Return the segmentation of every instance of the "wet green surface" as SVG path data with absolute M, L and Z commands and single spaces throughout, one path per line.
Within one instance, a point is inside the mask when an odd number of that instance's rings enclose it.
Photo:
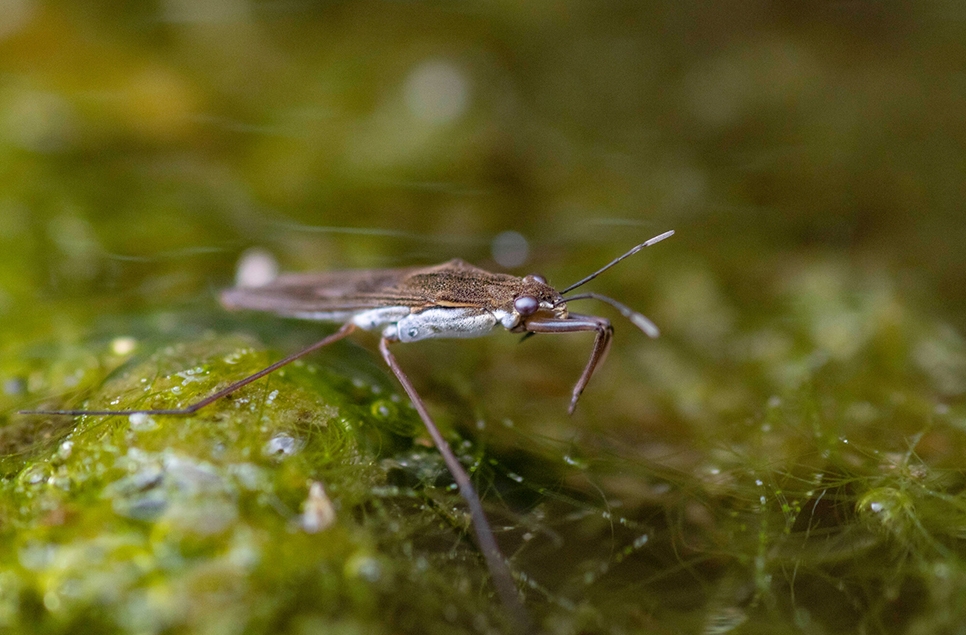
M 398 347 L 398 355 L 472 474 L 535 620 L 549 633 L 956 633 L 966 621 L 966 290 L 965 21 L 956 3 L 669 4 L 279 3 L 44 4 L 18 0 L 0 5 L 0 630 L 6 632 L 505 633 L 504 618 L 442 462 L 365 333 L 327 349 L 190 417 L 52 417 L 17 415 L 21 408 L 172 407 L 190 402 L 319 338 L 329 327 L 219 310 L 216 300 L 245 249 L 264 248 L 288 271 L 400 266 L 460 258 L 501 271 L 490 246 L 499 232 L 515 230 L 529 239 L 529 259 L 513 273 L 537 271 L 563 287 L 635 244 L 669 228 L 678 234 L 600 277 L 592 287 L 642 310 L 662 328 L 662 338 L 650 341 L 606 307 L 583 303 L 577 310 L 615 318 L 615 347 L 571 418 L 565 408 L 590 346 L 590 336 L 494 337 Z

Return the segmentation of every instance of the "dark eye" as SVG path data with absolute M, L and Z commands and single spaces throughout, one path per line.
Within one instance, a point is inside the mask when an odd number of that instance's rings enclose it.
M 520 296 L 514 300 L 514 309 L 522 316 L 527 316 L 531 315 L 537 311 L 539 307 L 539 301 L 534 296 Z

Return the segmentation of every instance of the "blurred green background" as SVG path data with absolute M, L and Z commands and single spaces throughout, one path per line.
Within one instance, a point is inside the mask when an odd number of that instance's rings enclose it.
M 662 328 L 662 339 L 651 341 L 615 315 L 615 347 L 572 419 L 565 416 L 569 392 L 589 351 L 589 337 L 492 338 L 401 347 L 397 354 L 455 442 L 462 439 L 536 620 L 549 632 L 954 632 L 966 622 L 966 419 L 965 268 L 966 132 L 966 8 L 958 2 L 297 2 L 223 0 L 99 3 L 0 0 L 0 420 L 6 485 L 1 513 L 0 628 L 61 633 L 93 619 L 106 631 L 357 632 L 497 631 L 504 627 L 459 519 L 445 532 L 438 520 L 460 507 L 425 448 L 418 455 L 437 477 L 412 476 L 399 454 L 424 445 L 410 412 L 394 423 L 396 402 L 351 394 L 361 383 L 396 391 L 366 338 L 312 358 L 324 380 L 303 380 L 291 404 L 333 403 L 363 419 L 389 408 L 383 441 L 360 442 L 354 462 L 386 469 L 324 475 L 364 480 L 359 492 L 343 481 L 339 522 L 348 536 L 374 532 L 372 552 L 402 567 L 414 548 L 385 538 L 400 510 L 387 503 L 372 513 L 372 493 L 402 468 L 410 498 L 449 501 L 448 513 L 420 506 L 421 521 L 444 536 L 415 550 L 449 554 L 462 539 L 461 559 L 438 557 L 441 579 L 369 588 L 312 595 L 271 603 L 278 588 L 247 572 L 245 590 L 172 594 L 164 611 L 134 592 L 176 584 L 177 567 L 109 582 L 116 594 L 70 594 L 30 549 L 75 544 L 77 532 L 115 531 L 110 490 L 130 465 L 79 491 L 61 444 L 89 442 L 68 423 L 24 418 L 16 409 L 106 403 L 124 391 L 102 386 L 121 369 L 130 381 L 198 366 L 219 382 L 235 371 L 215 361 L 238 347 L 265 363 L 316 339 L 324 328 L 251 315 L 226 315 L 217 307 L 216 290 L 231 285 L 239 255 L 256 246 L 274 256 L 284 271 L 433 264 L 457 256 L 490 269 L 541 273 L 563 287 L 652 235 L 674 228 L 678 234 L 602 275 L 591 287 L 643 311 Z M 297 510 L 305 478 L 320 478 L 308 460 L 294 476 L 263 460 Z M 275 573 L 291 581 L 323 574 L 291 554 Z M 74 491 L 43 478 L 32 478 L 35 461 L 63 470 Z M 89 424 L 119 457 L 130 437 Z M 242 516 L 253 527 L 269 506 L 261 497 Z M 196 439 L 178 450 L 221 464 Z M 181 548 L 202 562 L 215 543 Z M 148 522 L 135 528 L 150 546 L 157 530 Z M 463 598 L 431 603 L 450 584 Z M 500 236 L 526 248 L 503 256 Z M 611 316 L 610 308 L 581 305 L 579 311 Z

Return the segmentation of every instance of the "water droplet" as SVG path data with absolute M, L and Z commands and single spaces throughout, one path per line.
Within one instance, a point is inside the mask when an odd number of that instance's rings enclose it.
M 422 62 L 411 71 L 406 79 L 404 87 L 404 101 L 410 112 L 419 119 L 432 124 L 444 124 L 456 120 L 464 114 L 468 107 L 470 99 L 470 84 L 464 72 L 454 64 L 446 60 L 435 59 Z
M 46 464 L 38 463 L 28 468 L 21 473 L 20 480 L 29 485 L 37 485 L 46 481 L 49 475 L 49 468 Z
M 358 555 L 350 558 L 346 565 L 346 572 L 353 577 L 358 577 L 369 582 L 376 582 L 380 580 L 382 576 L 382 565 L 376 559 L 366 555 Z
M 25 394 L 27 387 L 27 382 L 22 378 L 12 378 L 4 381 L 3 386 L 3 391 L 6 395 L 13 396 L 19 396 Z
M 148 415 L 144 413 L 135 413 L 128 416 L 131 429 L 138 431 L 150 430 L 156 428 L 156 422 Z
M 504 231 L 496 236 L 491 243 L 491 252 L 494 259 L 499 264 L 504 267 L 509 268 L 519 267 L 527 261 L 529 254 L 529 244 L 527 239 L 521 233 L 514 231 Z
M 58 457 L 63 460 L 65 460 L 71 456 L 73 448 L 73 441 L 68 440 L 63 442 L 62 442 L 58 449 Z
M 116 355 L 122 356 L 133 352 L 137 345 L 137 341 L 135 338 L 128 336 L 121 336 L 113 339 L 111 343 L 111 351 Z
M 391 400 L 381 399 L 373 402 L 370 407 L 370 411 L 373 416 L 383 420 L 387 420 L 396 416 L 398 410 Z
M 251 248 L 243 253 L 239 260 L 236 271 L 236 286 L 241 287 L 260 287 L 269 283 L 277 277 L 279 269 L 278 262 L 271 253 L 259 248 Z
M 292 455 L 299 451 L 303 445 L 301 441 L 287 434 L 281 433 L 271 438 L 264 447 L 264 454 L 268 456 L 285 456 Z

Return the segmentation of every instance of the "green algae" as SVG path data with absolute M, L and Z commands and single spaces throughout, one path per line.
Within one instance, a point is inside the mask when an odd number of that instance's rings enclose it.
M 460 630 L 475 620 L 500 624 L 500 616 L 488 602 L 478 557 L 461 534 L 465 527 L 446 527 L 435 507 L 458 505 L 453 494 L 442 489 L 430 498 L 421 484 L 433 491 L 441 468 L 398 431 L 412 432 L 416 415 L 381 383 L 327 373 L 315 365 L 295 364 L 258 386 L 244 389 L 191 417 L 133 416 L 82 416 L 37 443 L 7 442 L 5 456 L 22 455 L 24 468 L 10 471 L 3 483 L 3 627 L 32 632 L 66 632 L 90 621 L 126 632 L 277 630 L 300 629 L 302 624 L 381 633 L 387 610 L 398 626 L 428 623 L 439 609 L 441 588 L 447 588 L 453 615 L 447 628 Z M 231 338 L 210 338 L 193 346 L 173 345 L 146 359 L 121 365 L 82 405 L 117 408 L 176 407 L 211 392 L 229 376 L 243 375 L 266 364 L 267 356 Z M 307 531 L 304 508 L 312 482 L 322 482 L 335 510 L 335 522 L 321 530 Z M 442 540 L 449 533 L 449 551 L 439 555 L 416 543 Z M 14 426 L 35 426 L 43 416 L 19 417 Z M 444 570 L 459 576 L 465 586 L 449 587 Z M 393 426 L 384 426 L 386 403 L 394 405 Z
M 191 13 L 186 4 L 24 3 L 0 15 L 0 584 L 0 631 L 16 633 L 348 633 L 505 632 L 505 624 L 447 471 L 365 335 L 287 368 L 190 417 L 46 417 L 15 414 L 29 407 L 169 407 L 189 402 L 320 337 L 320 328 L 252 315 L 226 316 L 214 307 L 215 289 L 229 285 L 239 254 L 253 245 L 270 251 L 291 271 L 412 265 L 460 257 L 499 270 L 487 248 L 495 234 L 511 228 L 530 239 L 530 267 L 563 286 L 659 231 L 676 229 L 676 237 L 594 280 L 593 287 L 647 313 L 663 331 L 651 342 L 615 317 L 615 345 L 572 418 L 564 410 L 590 343 L 580 337 L 508 338 L 400 347 L 399 355 L 474 479 L 535 620 L 548 633 L 958 633 L 966 621 L 964 481 L 966 446 L 963 232 L 963 24 L 950 4 L 828 6 L 802 12 L 754 1 L 737 12 L 710 5 L 571 3 L 552 8 L 354 1 L 317 6 L 270 3 L 204 3 L 213 13 Z M 415 115 L 412 89 L 440 64 L 470 87 L 463 117 L 436 123 Z
M 880 277 L 827 261 L 773 289 L 784 307 L 772 318 L 705 331 L 699 349 L 670 333 L 645 350 L 654 375 L 635 390 L 681 426 L 655 429 L 642 438 L 617 400 L 607 425 L 576 441 L 545 424 L 565 425 L 566 382 L 550 387 L 559 415 L 526 410 L 512 386 L 481 386 L 509 399 L 465 409 L 466 391 L 436 389 L 462 381 L 419 372 L 453 445 L 473 475 L 533 614 L 546 632 L 650 632 L 662 624 L 686 631 L 787 632 L 919 632 L 954 627 L 966 614 L 955 590 L 964 578 L 965 481 L 960 460 L 966 437 L 960 394 L 966 345 L 953 329 L 920 316 Z M 107 632 L 506 632 L 502 613 L 470 537 L 465 510 L 414 412 L 369 350 L 343 341 L 308 361 L 299 361 L 188 417 L 52 417 L 9 414 L 3 431 L 3 491 L 0 497 L 0 617 L 8 631 L 56 633 L 91 627 Z M 7 377 L 27 376 L 22 389 L 40 407 L 173 408 L 192 402 L 280 357 L 259 343 L 264 339 L 290 345 L 319 330 L 271 320 L 187 315 L 173 322 L 166 316 L 130 321 L 121 332 L 164 331 L 163 324 L 178 323 L 169 342 L 126 336 L 60 345 L 46 366 L 26 358 L 8 364 Z M 708 277 L 689 305 L 716 304 L 718 320 L 736 313 Z M 493 421 L 502 408 L 524 408 L 532 422 Z M 763 344 L 741 346 L 741 356 L 716 347 L 731 338 Z M 618 371 L 632 374 L 633 360 L 617 358 Z M 593 413 L 597 397 L 591 389 L 581 407 Z M 852 315 L 840 324 L 827 321 L 835 311 Z M 715 366 L 723 360 L 730 366 L 728 377 Z M 215 326 L 195 332 L 193 320 Z M 776 332 L 789 343 L 775 346 Z
M 669 316 L 697 312 L 706 323 L 667 327 L 664 338 L 639 349 L 645 375 L 635 374 L 635 354 L 614 356 L 612 373 L 635 379 L 635 400 L 610 396 L 608 423 L 575 440 L 566 430 L 567 376 L 548 383 L 546 399 L 506 382 L 482 384 L 455 376 L 432 345 L 405 352 L 454 446 L 473 475 L 534 616 L 547 632 L 652 632 L 659 624 L 687 631 L 786 632 L 920 632 L 954 627 L 966 614 L 956 590 L 965 578 L 962 545 L 966 517 L 960 456 L 966 445 L 961 395 L 966 344 L 953 328 L 920 315 L 882 276 L 828 260 L 810 264 L 772 288 L 775 315 L 736 324 L 737 310 L 712 276 L 683 268 L 669 274 L 667 297 L 658 293 L 653 305 Z M 188 417 L 53 417 L 7 414 L 2 433 L 0 528 L 0 620 L 10 632 L 62 633 L 88 627 L 105 632 L 505 632 L 503 616 L 471 539 L 463 506 L 415 414 L 361 337 L 286 368 Z M 167 312 L 108 322 L 103 336 L 19 348 L 29 354 L 5 357 L 5 379 L 17 380 L 7 402 L 54 407 L 168 408 L 187 404 L 279 358 L 263 341 L 291 350 L 319 335 L 318 327 L 247 316 Z M 524 383 L 551 351 L 545 340 L 524 354 L 494 338 L 494 354 L 522 361 L 514 376 Z M 678 425 L 638 430 L 642 402 Z M 606 386 L 591 386 L 580 409 L 598 413 Z M 528 415 L 500 422 L 495 418 L 508 410 Z M 457 343 L 470 359 L 480 353 L 469 343 Z M 441 379 L 423 360 L 444 368 Z

